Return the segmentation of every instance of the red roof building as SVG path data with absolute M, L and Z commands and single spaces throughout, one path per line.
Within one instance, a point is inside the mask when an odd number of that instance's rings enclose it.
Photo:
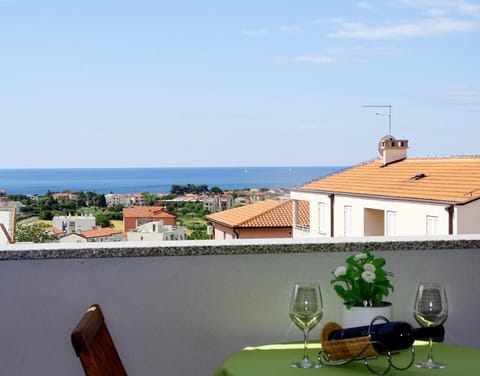
M 164 225 L 169 225 L 176 226 L 176 216 L 160 207 L 152 206 L 138 206 L 130 208 L 123 208 L 123 222 L 124 226 L 123 231 L 126 234 L 130 230 L 135 230 L 139 226 L 149 222 L 162 221 Z

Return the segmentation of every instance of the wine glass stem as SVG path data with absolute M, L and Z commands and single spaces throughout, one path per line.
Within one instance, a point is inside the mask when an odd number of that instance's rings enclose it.
M 428 359 L 429 361 L 433 361 L 432 349 L 433 343 L 432 338 L 429 338 L 429 342 Z
M 309 360 L 308 355 L 308 340 L 309 328 L 305 328 L 303 329 L 304 339 L 304 351 L 303 360 L 307 361 Z

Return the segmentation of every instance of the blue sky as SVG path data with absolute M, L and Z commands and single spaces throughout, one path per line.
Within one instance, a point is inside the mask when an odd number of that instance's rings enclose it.
M 422 157 L 480 154 L 480 1 L 422 0 L 337 1 L 277 0 L 230 0 L 106 1 L 0 0 L 0 168 L 222 166 L 302 166 L 349 165 L 377 157 L 377 141 L 388 132 L 388 109 L 362 107 L 366 105 L 392 105 L 392 133 L 397 139 L 409 139 L 409 156 Z

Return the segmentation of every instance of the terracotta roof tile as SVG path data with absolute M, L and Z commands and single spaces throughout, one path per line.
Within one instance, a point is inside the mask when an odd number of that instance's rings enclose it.
M 366 195 L 457 203 L 465 202 L 480 197 L 480 157 L 475 155 L 470 157 L 438 158 L 409 158 L 383 167 L 381 160 L 375 160 L 339 172 L 309 183 L 299 188 L 301 190 L 308 190 L 351 194 Z
M 176 216 L 164 210 L 163 208 L 155 206 L 136 206 L 131 208 L 123 208 L 123 216 L 132 218 L 166 218 L 168 217 L 173 218 Z
M 292 200 L 265 200 L 256 203 L 231 209 L 205 216 L 209 221 L 220 223 L 232 227 L 291 227 L 293 222 L 292 205 Z M 307 202 L 303 201 L 299 201 L 299 223 L 304 224 L 309 223 L 309 207 Z
M 123 232 L 109 227 L 104 227 L 106 228 L 87 230 L 81 231 L 78 233 L 86 238 L 90 238 L 101 237 L 110 236 L 114 234 L 120 234 Z

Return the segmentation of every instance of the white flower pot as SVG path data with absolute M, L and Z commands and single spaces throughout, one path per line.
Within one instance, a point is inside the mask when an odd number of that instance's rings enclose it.
M 373 307 L 354 306 L 349 309 L 347 309 L 346 305 L 343 305 L 342 318 L 342 327 L 345 328 L 369 325 L 376 316 L 382 316 L 386 318 L 390 321 L 394 320 L 393 319 L 393 305 L 389 302 L 383 302 L 381 306 Z M 375 323 L 380 323 L 384 322 L 383 320 L 379 320 Z

